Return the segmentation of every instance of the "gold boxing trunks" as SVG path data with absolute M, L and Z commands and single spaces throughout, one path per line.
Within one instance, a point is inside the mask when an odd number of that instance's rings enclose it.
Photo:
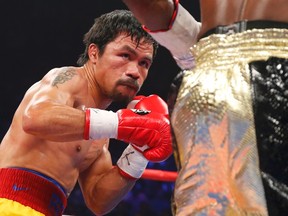
M 195 69 L 185 71 L 171 118 L 177 145 L 177 149 L 175 157 L 179 159 L 178 163 L 181 168 L 175 184 L 174 200 L 176 207 L 176 216 L 183 216 L 193 215 L 201 216 L 227 216 L 254 215 L 261 216 L 268 215 L 267 204 L 263 182 L 266 173 L 260 170 L 258 148 L 263 145 L 260 141 L 263 134 L 273 141 L 273 136 L 266 133 L 258 133 L 258 129 L 255 125 L 255 111 L 259 105 L 254 104 L 254 98 L 264 96 L 254 94 L 257 90 L 253 83 L 256 78 L 261 81 L 264 75 L 258 72 L 267 68 L 258 70 L 252 67 L 252 62 L 265 61 L 272 57 L 288 60 L 288 29 L 255 29 L 229 35 L 221 34 L 214 34 L 200 40 L 191 50 L 197 60 Z M 279 74 L 284 73 L 280 64 L 272 66 L 279 69 Z M 275 84 L 277 90 L 278 81 L 272 73 L 271 78 Z M 277 125 L 277 119 L 263 116 L 269 121 L 273 122 Z M 274 85 L 267 78 L 266 86 Z M 288 84 L 288 80 L 279 82 L 280 88 L 282 82 Z M 274 134 L 280 129 L 276 126 Z M 288 89 L 283 94 L 288 96 Z M 263 109 L 256 112 L 262 114 Z M 277 113 L 278 117 L 285 113 Z M 268 183 L 274 178 L 268 178 Z M 287 74 L 281 76 L 284 79 Z
M 67 203 L 67 199 L 65 193 L 55 181 L 50 178 L 39 173 L 31 170 L 20 168 L 2 168 L 0 171 L 0 215 L 3 216 L 46 216 L 61 216 L 65 208 Z

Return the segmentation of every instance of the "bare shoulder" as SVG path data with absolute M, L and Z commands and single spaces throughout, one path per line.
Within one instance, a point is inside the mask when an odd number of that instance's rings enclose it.
M 25 101 L 29 100 L 35 102 L 52 101 L 56 101 L 62 103 L 68 104 L 72 106 L 76 103 L 77 104 L 85 103 L 85 97 L 87 93 L 85 86 L 87 86 L 87 82 L 80 72 L 81 68 L 75 67 L 63 67 L 59 68 L 54 68 L 47 72 L 43 77 L 43 78 L 30 87 L 25 94 Z
M 65 67 L 55 68 L 51 70 L 45 75 L 41 81 L 41 83 L 57 91 L 68 92 L 71 94 L 78 94 L 82 92 L 85 90 L 85 86 L 87 86 L 87 80 L 83 75 L 82 70 L 83 69 L 79 67 L 67 66 Z
M 76 80 L 79 81 L 81 80 L 80 69 L 78 67 L 66 66 L 67 67 L 55 68 L 51 70 L 44 76 L 43 81 L 47 81 L 47 82 L 51 83 L 52 86 L 57 88 L 62 85 L 72 80 L 78 79 Z

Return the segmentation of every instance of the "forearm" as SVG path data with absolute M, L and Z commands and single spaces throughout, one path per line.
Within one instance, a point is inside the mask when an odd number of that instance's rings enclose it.
M 191 69 L 195 66 L 195 62 L 194 57 L 190 50 L 193 45 L 196 44 L 198 35 L 201 27 L 201 23 L 197 22 L 194 18 L 182 5 L 178 4 L 178 6 L 174 9 L 176 10 L 173 16 L 174 20 L 171 21 L 171 25 L 169 29 L 165 31 L 152 31 L 147 30 L 154 39 L 160 44 L 169 50 L 180 68 L 184 70 Z
M 133 13 L 138 20 L 144 25 L 151 30 L 167 29 L 169 25 L 174 9 L 174 4 L 172 0 L 122 0 Z
M 82 191 L 84 191 L 85 196 L 85 201 L 89 209 L 90 209 L 97 215 L 102 215 L 106 214 L 114 209 L 134 186 L 136 181 L 134 180 L 128 179 L 119 174 L 119 171 L 117 167 L 114 167 L 103 175 L 101 176 L 96 185 L 95 182 L 92 178 L 89 179 L 90 185 L 94 184 L 95 185 L 92 189 L 86 186 L 89 185 L 88 179 L 80 181 L 85 182 L 86 188 L 82 188 Z
M 70 141 L 81 140 L 83 139 L 83 135 L 85 119 L 85 112 L 71 107 L 47 102 L 36 104 L 28 108 L 25 112 L 23 116 L 22 121 L 23 130 L 27 133 L 34 135 L 40 138 L 58 142 L 65 141 L 65 142 Z
M 136 1 L 132 0 L 123 0 L 128 7 L 134 14 L 139 21 L 145 26 L 145 28 L 157 42 L 169 50 L 180 68 L 184 70 L 193 68 L 195 64 L 193 56 L 189 49 L 197 42 L 197 38 L 200 31 L 201 24 L 195 20 L 191 14 L 180 4 L 175 0 L 152 0 L 151 2 L 148 0 L 140 0 Z

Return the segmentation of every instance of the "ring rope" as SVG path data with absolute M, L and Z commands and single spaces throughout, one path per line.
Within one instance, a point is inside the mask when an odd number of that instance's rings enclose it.
M 175 182 L 178 175 L 179 174 L 175 171 L 155 170 L 157 169 L 145 169 L 141 177 L 141 179 L 153 180 L 158 181 L 171 182 Z
M 177 177 L 178 173 L 174 171 L 168 171 L 152 169 L 145 169 L 145 170 L 142 176 L 141 175 L 141 179 L 145 179 L 159 181 L 175 182 L 175 181 Z

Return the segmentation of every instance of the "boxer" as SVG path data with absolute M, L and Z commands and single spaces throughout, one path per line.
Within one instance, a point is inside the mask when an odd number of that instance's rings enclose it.
M 78 60 L 78 66 L 66 66 L 52 69 L 39 81 L 34 84 L 28 89 L 15 113 L 10 126 L 1 143 L 0 148 L 0 215 L 59 216 L 63 214 L 67 203 L 67 199 L 78 181 L 86 206 L 96 215 L 106 214 L 112 210 L 133 187 L 142 174 L 138 169 L 143 171 L 149 161 L 158 162 L 166 160 L 172 153 L 170 123 L 165 106 L 159 98 L 157 103 L 149 97 L 140 99 L 134 109 L 123 108 L 115 112 L 106 109 L 113 101 L 127 104 L 133 99 L 140 89 L 148 74 L 149 69 L 155 56 L 158 45 L 154 39 L 142 29 L 140 24 L 128 10 L 116 10 L 97 17 L 93 25 L 83 38 L 85 50 Z M 129 144 L 116 166 L 112 164 L 109 142 L 110 137 L 129 143 L 136 147 L 148 146 L 143 152 L 138 151 L 132 154 Z M 146 110 L 146 103 L 155 103 Z M 157 106 L 163 106 L 164 114 Z
M 287 140 L 288 128 L 286 115 L 287 111 L 287 93 L 288 55 L 288 16 L 287 11 L 288 5 L 286 0 L 276 1 L 272 0 L 258 1 L 242 0 L 238 1 L 224 0 L 200 0 L 200 22 L 196 21 L 186 9 L 176 0 L 123 0 L 151 36 L 170 51 L 176 62 L 183 71 L 183 77 L 178 88 L 173 88 L 179 90 L 174 104 L 171 119 L 175 143 L 175 157 L 180 171 L 175 186 L 175 215 L 288 215 L 288 202 L 287 155 L 288 145 Z

